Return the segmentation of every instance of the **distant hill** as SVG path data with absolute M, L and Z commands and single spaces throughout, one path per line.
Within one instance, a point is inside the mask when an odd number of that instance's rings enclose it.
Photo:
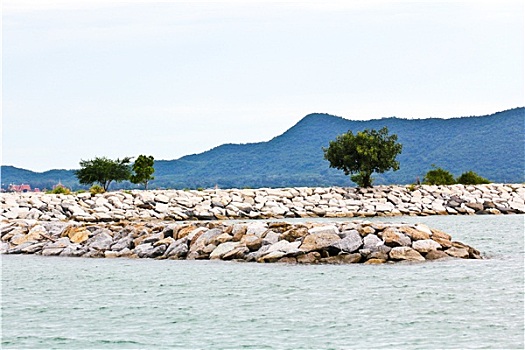
M 419 175 L 421 180 L 432 164 L 445 168 L 457 176 L 465 171 L 472 170 L 494 182 L 524 183 L 525 151 L 525 108 L 521 107 L 485 116 L 444 119 L 435 118 L 410 120 L 396 117 L 364 121 L 354 121 L 326 114 L 309 114 L 284 133 L 266 142 L 243 144 L 225 144 L 199 154 L 188 155 L 176 160 L 160 160 L 155 162 L 155 180 L 151 182 L 151 188 L 190 188 L 218 186 L 222 188 L 262 187 L 351 185 L 350 179 L 340 171 L 329 168 L 328 162 L 324 160 L 322 148 L 338 135 L 351 130 L 355 132 L 366 129 L 378 129 L 386 125 L 390 132 L 398 134 L 398 141 L 403 144 L 403 152 L 398 158 L 400 162 L 400 171 L 374 175 L 375 184 L 402 184 L 413 183 Z M 50 188 L 41 184 L 60 180 L 67 185 L 75 187 L 76 181 L 71 171 L 59 170 L 37 173 L 12 167 L 2 166 L 2 184 L 24 182 Z M 120 186 L 129 188 L 132 184 L 126 183 Z

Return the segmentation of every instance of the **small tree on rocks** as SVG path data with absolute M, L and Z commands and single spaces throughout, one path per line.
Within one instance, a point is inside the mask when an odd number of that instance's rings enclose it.
M 373 129 L 361 131 L 354 135 L 351 130 L 341 135 L 337 136 L 336 140 L 330 142 L 328 148 L 323 148 L 324 154 L 324 158 L 330 162 L 330 167 L 339 169 L 344 171 L 345 175 L 353 174 L 350 179 L 361 187 L 372 187 L 372 173 L 383 173 L 391 168 L 396 172 L 399 168 L 399 163 L 396 159 L 397 155 L 401 153 L 402 149 L 402 145 L 398 143 L 396 134 L 388 135 L 388 127 L 384 127 L 378 131 Z
M 90 185 L 98 183 L 103 187 L 104 191 L 107 191 L 112 181 L 120 182 L 122 181 L 129 180 L 131 173 L 129 164 L 131 160 L 131 157 L 126 157 L 121 160 L 120 159 L 112 160 L 105 157 L 97 157 L 92 160 L 81 160 L 80 165 L 81 169 L 75 171 L 75 174 L 81 184 Z
M 451 185 L 456 183 L 453 175 L 448 171 L 436 166 L 432 164 L 433 169 L 428 171 L 425 176 L 423 182 L 424 184 L 433 185 Z
M 152 175 L 155 171 L 153 166 L 154 164 L 154 157 L 152 156 L 139 155 L 134 163 L 132 167 L 134 174 L 131 175 L 130 179 L 132 183 L 139 184 L 143 184 L 147 191 L 148 181 L 155 179 Z

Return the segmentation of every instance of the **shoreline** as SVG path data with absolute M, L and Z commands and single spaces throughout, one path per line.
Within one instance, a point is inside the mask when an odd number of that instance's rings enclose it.
M 348 264 L 353 263 L 378 264 L 402 262 L 421 262 L 447 258 L 482 259 L 481 253 L 469 245 L 453 240 L 449 234 L 422 224 L 388 223 L 365 221 L 326 222 L 322 223 L 309 222 L 299 223 L 251 221 L 242 223 L 220 222 L 199 222 L 177 223 L 169 222 L 85 223 L 69 221 L 38 222 L 30 220 L 18 220 L 0 224 L 1 233 L 0 254 L 26 254 L 91 258 L 140 258 L 182 260 L 215 260 L 264 263 L 311 264 Z
M 468 215 L 479 214 L 525 214 L 525 184 L 489 184 L 472 186 L 457 185 L 445 186 L 378 186 L 371 188 L 318 187 L 244 189 L 172 190 L 149 190 L 117 191 L 94 195 L 87 192 L 67 195 L 38 193 L 0 193 L 0 221 L 27 219 L 42 221 L 77 221 L 86 222 L 151 221 L 232 220 L 306 218 L 344 218 L 386 216 Z

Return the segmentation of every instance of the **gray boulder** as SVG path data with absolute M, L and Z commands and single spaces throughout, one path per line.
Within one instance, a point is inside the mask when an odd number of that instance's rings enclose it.
M 333 247 L 343 252 L 352 253 L 358 250 L 363 244 L 363 240 L 357 230 L 352 230 L 347 233 L 345 237 L 340 240 L 335 242 L 331 247 Z

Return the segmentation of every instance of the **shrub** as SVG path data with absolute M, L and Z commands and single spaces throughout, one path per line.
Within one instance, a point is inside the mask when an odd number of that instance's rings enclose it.
M 105 193 L 105 191 L 103 187 L 99 185 L 93 185 L 89 190 L 89 192 L 93 195 Z
M 456 183 L 453 175 L 448 171 L 434 165 L 432 165 L 433 169 L 427 172 L 424 178 L 423 184 L 434 185 L 451 185 Z
M 417 189 L 417 185 L 415 184 L 412 184 L 408 185 L 407 189 L 411 192 L 415 191 Z
M 491 182 L 487 179 L 480 176 L 474 172 L 472 171 L 467 171 L 469 172 L 465 172 L 458 177 L 457 179 L 457 183 L 465 185 L 470 185 L 487 184 Z
M 53 190 L 49 191 L 45 192 L 47 193 L 54 194 L 67 194 L 65 195 L 71 194 L 71 190 L 68 188 L 60 184 L 54 187 Z

